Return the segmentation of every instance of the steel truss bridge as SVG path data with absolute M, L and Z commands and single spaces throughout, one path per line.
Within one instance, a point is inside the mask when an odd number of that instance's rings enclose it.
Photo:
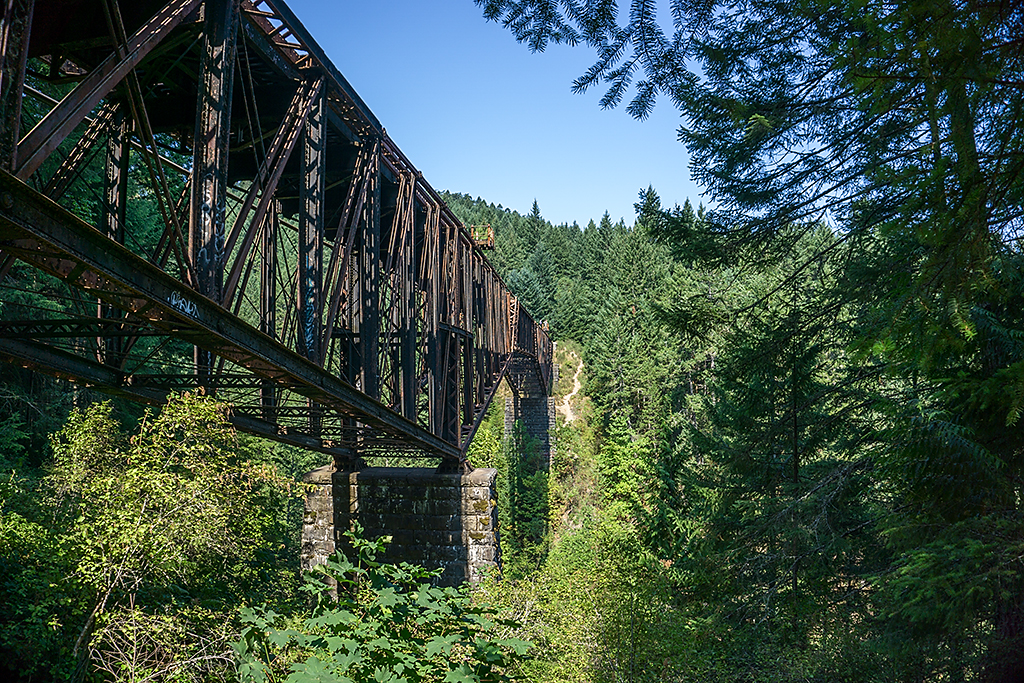
M 159 404 L 173 391 L 202 389 L 232 405 L 231 420 L 242 431 L 331 454 L 339 465 L 365 455 L 408 454 L 441 457 L 442 467 L 465 467 L 466 450 L 501 379 L 511 372 L 536 372 L 545 387 L 552 381 L 552 342 L 506 288 L 475 240 L 385 132 L 381 125 L 282 0 L 3 0 L 0 52 L 0 359 L 136 401 Z

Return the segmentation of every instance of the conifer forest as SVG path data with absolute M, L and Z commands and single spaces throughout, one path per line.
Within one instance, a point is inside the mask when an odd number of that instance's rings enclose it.
M 602 104 L 644 120 L 656 106 L 679 111 L 678 140 L 706 194 L 673 206 L 673 188 L 636 188 L 635 218 L 614 223 L 595 196 L 592 216 L 554 226 L 538 206 L 513 208 L 451 188 L 442 197 L 465 226 L 489 226 L 495 237 L 489 258 L 506 284 L 556 341 L 556 453 L 545 470 L 521 430 L 505 435 L 503 401 L 496 399 L 470 447 L 472 465 L 497 468 L 502 568 L 475 587 L 432 589 L 425 569 L 377 562 L 385 541 L 351 536 L 353 552 L 304 577 L 299 568 L 304 473 L 324 464 L 324 455 L 233 432 L 216 398 L 183 393 L 155 411 L 8 364 L 0 365 L 0 679 L 20 681 L 384 681 L 998 683 L 1024 682 L 1024 28 L 1024 6 L 1007 0 L 474 0 L 484 21 L 501 24 L 531 51 L 562 43 L 590 54 L 594 65 L 570 85 L 579 92 L 603 88 Z M 1 288 L 0 318 L 21 307 L 52 307 L 42 280 L 37 287 Z M 158 221 L 156 199 L 132 190 L 125 220 L 142 230 Z M 86 206 L 94 200 L 82 189 L 61 199 Z M 29 265 L 14 264 L 20 282 L 32 282 Z M 323 591 L 323 575 L 337 582 L 336 596 Z M 39 117 L 26 99 L 24 118 Z

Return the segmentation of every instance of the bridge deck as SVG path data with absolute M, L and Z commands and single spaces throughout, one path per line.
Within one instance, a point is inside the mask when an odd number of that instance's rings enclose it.
M 470 440 L 512 356 L 533 358 L 546 382 L 551 378 L 551 341 L 508 291 L 477 244 L 401 151 L 286 5 L 278 0 L 8 0 L 0 29 L 0 301 L 0 358 L 136 400 L 159 404 L 169 392 L 202 387 L 233 405 L 233 421 L 244 430 L 347 458 L 400 451 L 463 460 Z

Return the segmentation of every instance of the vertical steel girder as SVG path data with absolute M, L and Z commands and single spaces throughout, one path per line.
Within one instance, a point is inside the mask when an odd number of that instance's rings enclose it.
M 220 301 L 223 277 L 227 179 L 227 161 L 234 73 L 235 40 L 237 33 L 238 9 L 237 0 L 206 0 L 203 45 L 193 156 L 192 196 L 190 206 L 189 240 L 190 256 L 197 274 L 196 287 L 199 293 L 214 301 Z
M 17 166 L 23 90 L 35 0 L 3 0 L 4 13 L 0 25 L 0 99 L 0 168 L 10 172 Z
M 405 203 L 402 214 L 402 233 L 401 248 L 396 266 L 400 283 L 398 294 L 399 316 L 398 343 L 399 347 L 398 360 L 400 371 L 398 407 L 403 415 L 409 419 L 415 420 L 417 411 L 417 372 L 416 343 L 419 288 L 415 232 L 415 189 L 416 177 L 411 173 L 405 173 L 402 178 L 406 186 Z
M 196 274 L 196 290 L 213 301 L 221 302 L 223 282 L 228 153 L 238 17 L 238 0 L 206 0 L 196 122 L 194 139 L 189 228 L 189 257 Z M 213 356 L 197 347 L 195 353 L 196 372 L 201 377 L 207 378 L 213 366 Z
M 305 120 L 303 132 L 303 151 L 300 168 L 300 194 L 297 316 L 298 326 L 298 348 L 300 353 L 315 364 L 321 365 L 321 318 L 324 211 L 324 189 L 326 134 L 325 101 L 322 92 L 317 88 L 317 95 L 312 102 Z M 320 436 L 321 422 L 318 406 L 310 400 L 309 429 L 314 436 Z
M 299 351 L 308 359 L 315 363 L 321 363 L 321 318 L 324 204 L 325 148 L 326 136 L 324 100 L 321 94 L 313 102 L 305 122 L 300 172 L 299 253 L 298 266 L 298 301 Z
M 125 244 L 125 224 L 128 199 L 128 178 L 130 158 L 130 144 L 131 124 L 120 107 L 113 115 L 110 122 L 106 148 L 104 183 L 104 204 L 100 219 L 103 232 L 111 239 L 120 244 Z M 124 340 L 119 336 L 98 338 L 99 362 L 116 366 L 120 361 Z M 112 319 L 120 317 L 118 311 L 101 300 L 98 304 L 98 317 Z
M 471 242 L 465 239 L 464 235 L 460 234 L 459 238 L 462 294 L 462 324 L 466 333 L 462 340 L 462 386 L 461 399 L 462 403 L 460 433 L 463 427 L 467 427 L 473 423 L 475 403 L 473 399 L 473 386 L 475 370 L 473 366 L 474 355 L 473 348 L 475 333 L 473 302 L 473 272 L 475 261 Z
M 359 262 L 358 286 L 361 294 L 360 301 L 358 327 L 360 346 L 361 376 L 361 390 L 374 399 L 379 399 L 379 370 L 380 286 L 381 188 L 380 141 L 373 141 L 375 151 L 370 169 L 367 220 L 363 228 Z
M 110 123 L 106 152 L 104 186 L 104 210 L 101 215 L 103 231 L 112 239 L 122 244 L 124 243 L 124 229 L 126 216 L 130 151 L 129 139 L 130 135 L 130 125 L 122 110 L 118 109 L 113 115 Z
M 271 212 L 264 220 L 261 248 L 260 307 L 260 331 L 273 339 L 276 338 L 277 324 L 277 288 L 279 212 L 275 205 Z M 272 381 L 265 379 L 261 381 L 260 402 L 264 420 L 273 423 L 274 410 L 277 406 L 277 389 Z
M 425 235 L 426 254 L 424 255 L 425 271 L 424 279 L 428 283 L 427 296 L 425 333 L 428 340 L 426 366 L 428 385 L 428 423 L 431 433 L 441 434 L 442 414 L 442 376 L 440 360 L 442 356 L 440 345 L 441 289 L 440 206 L 433 202 L 428 202 Z
M 0 27 L 0 170 L 0 238 L 0 275 L 16 257 L 86 292 L 86 300 L 98 301 L 92 326 L 68 320 L 66 339 L 87 328 L 78 362 L 65 349 L 13 342 L 4 347 L 12 358 L 24 353 L 34 367 L 148 401 L 160 400 L 160 390 L 130 382 L 144 352 L 132 348 L 144 336 L 176 337 L 195 346 L 194 372 L 184 384 L 167 379 L 165 390 L 196 384 L 246 397 L 239 427 L 351 459 L 377 444 L 402 442 L 454 461 L 461 459 L 513 357 L 534 359 L 549 382 L 551 345 L 546 333 L 519 306 L 466 230 L 386 134 L 280 0 L 171 0 L 127 36 L 116 0 L 103 0 L 114 50 L 105 59 L 102 52 L 83 68 L 55 52 L 59 72 L 67 63 L 80 82 L 25 135 L 20 130 L 20 109 L 35 0 L 0 0 L 5 10 Z M 131 147 L 139 151 L 164 220 L 162 236 L 134 255 L 124 234 L 129 182 Z M 105 170 L 95 234 L 56 203 L 100 153 Z M 150 123 L 156 79 L 176 78 L 174 63 L 192 80 L 178 90 L 197 90 L 195 120 L 167 125 L 164 111 Z M 265 70 L 253 86 L 250 53 L 238 59 L 237 40 L 269 41 L 255 50 L 285 73 L 269 87 Z M 82 134 L 48 179 L 36 171 L 75 128 Z M 228 162 L 249 149 L 256 159 L 233 168 L 251 168 L 251 177 L 229 189 Z M 261 87 L 293 94 L 283 115 L 277 105 L 255 111 Z M 236 68 L 249 87 L 245 116 L 230 112 Z M 156 49 L 186 17 L 200 36 Z M 186 181 L 181 199 L 172 198 L 162 168 L 172 168 Z M 191 141 L 192 168 L 170 161 L 160 147 L 180 150 Z M 12 321 L 9 334 L 32 333 L 32 321 Z M 178 269 L 164 269 L 173 252 Z M 188 216 L 187 236 L 178 222 Z M 21 182 L 31 178 L 39 193 Z

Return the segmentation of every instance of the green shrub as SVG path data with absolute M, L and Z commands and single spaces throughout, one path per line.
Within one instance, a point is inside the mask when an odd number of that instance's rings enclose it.
M 316 598 L 312 611 L 296 620 L 263 608 L 241 610 L 244 627 L 240 641 L 235 644 L 239 679 L 245 683 L 285 682 L 294 683 L 374 681 L 387 682 L 445 681 L 455 683 L 484 683 L 513 680 L 508 674 L 509 668 L 524 656 L 531 644 L 524 640 L 494 638 L 495 628 L 516 625 L 496 617 L 489 607 L 474 604 L 467 589 L 431 587 L 429 581 L 440 573 L 409 564 L 389 565 L 375 561 L 390 539 L 364 540 L 357 532 L 345 532 L 357 558 L 355 565 L 340 551 L 305 576 L 304 591 Z M 327 589 L 332 579 L 337 589 Z

